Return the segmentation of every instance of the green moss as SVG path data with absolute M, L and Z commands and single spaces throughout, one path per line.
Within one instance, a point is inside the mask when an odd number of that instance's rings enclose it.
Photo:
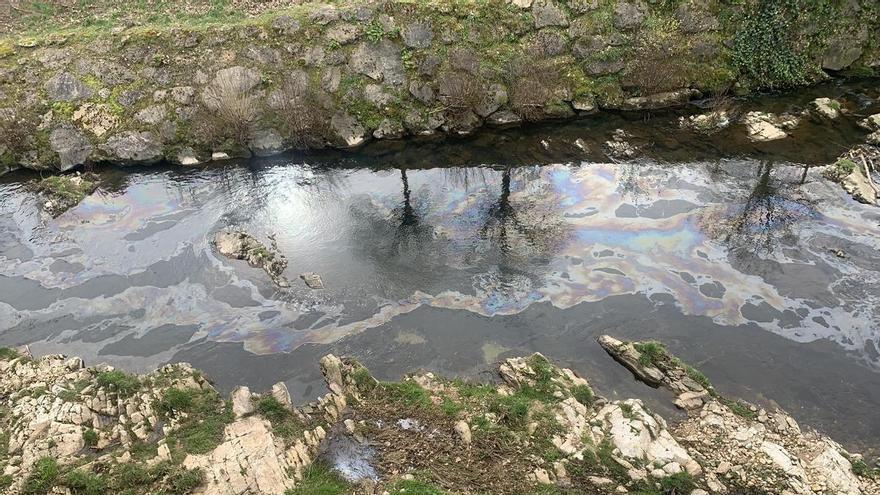
M 333 471 L 325 464 L 321 462 L 315 462 L 305 470 L 303 479 L 292 489 L 286 491 L 284 495 L 340 495 L 349 493 L 353 490 L 352 486 Z
M 121 397 L 128 397 L 134 394 L 141 388 L 141 384 L 137 376 L 132 375 L 119 370 L 108 371 L 100 372 L 97 377 L 97 383 L 101 386 L 113 390 Z
M 61 469 L 56 460 L 50 457 L 41 457 L 35 464 L 32 471 L 24 482 L 21 493 L 25 495 L 40 494 L 47 493 L 56 483 L 61 471 Z

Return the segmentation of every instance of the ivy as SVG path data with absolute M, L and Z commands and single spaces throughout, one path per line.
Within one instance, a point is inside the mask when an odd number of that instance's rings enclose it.
M 806 74 L 808 66 L 806 58 L 797 48 L 797 26 L 800 13 L 798 0 L 763 0 L 754 5 L 753 9 L 746 12 L 734 39 L 733 60 L 740 71 L 758 87 L 774 89 L 796 86 L 807 82 Z

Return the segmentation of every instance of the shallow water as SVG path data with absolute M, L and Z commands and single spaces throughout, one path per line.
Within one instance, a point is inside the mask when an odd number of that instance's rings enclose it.
M 0 180 L 0 345 L 29 344 L 36 353 L 62 352 L 143 372 L 168 361 L 188 361 L 208 371 L 224 390 L 243 382 L 259 389 L 284 378 L 300 398 L 318 394 L 317 357 L 331 351 L 357 356 L 382 377 L 395 378 L 420 366 L 447 373 L 475 373 L 506 356 L 539 350 L 592 378 L 603 395 L 647 394 L 655 407 L 664 408 L 665 395 L 636 384 L 599 349 L 594 337 L 606 332 L 624 338 L 659 339 L 704 371 L 722 391 L 761 401 L 776 401 L 802 420 L 862 449 L 880 444 L 880 209 L 859 204 L 803 166 L 826 163 L 865 135 L 855 127 L 856 114 L 877 112 L 875 85 L 868 83 L 819 88 L 799 95 L 746 104 L 796 110 L 818 94 L 843 97 L 853 114 L 832 124 L 806 121 L 785 142 L 750 144 L 739 125 L 706 138 L 675 129 L 676 113 L 611 116 L 520 131 L 492 131 L 467 140 L 380 144 L 352 154 L 334 153 L 303 155 L 194 169 L 163 167 L 106 171 L 102 189 L 56 220 L 40 215 L 36 198 L 23 184 L 33 176 L 17 173 Z M 214 233 L 226 227 L 242 228 L 266 242 L 271 235 L 290 262 L 286 272 L 294 288 L 277 290 L 262 272 L 216 254 L 209 243 Z M 642 151 L 638 160 L 612 164 L 601 146 L 615 128 L 625 128 Z M 327 289 L 312 292 L 296 276 L 305 271 L 319 272 Z

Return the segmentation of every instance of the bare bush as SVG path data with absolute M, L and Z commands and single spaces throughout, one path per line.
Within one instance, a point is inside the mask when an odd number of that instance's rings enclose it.
M 689 83 L 689 70 L 687 66 L 689 56 L 687 43 L 683 43 L 674 34 L 674 25 L 668 25 L 652 30 L 644 29 L 637 34 L 631 60 L 628 64 L 621 82 L 623 86 L 635 89 L 642 95 L 646 95 L 666 92 L 687 87 Z
M 554 98 L 557 90 L 561 87 L 563 80 L 562 74 L 558 67 L 550 60 L 528 60 L 524 58 L 517 58 L 510 62 L 506 71 L 506 77 L 509 90 L 509 102 L 514 111 L 526 120 L 540 120 L 544 113 L 544 109 Z
M 482 102 L 483 94 L 482 83 L 473 75 L 463 71 L 454 71 L 444 73 L 439 78 L 439 99 L 444 106 L 445 110 L 450 114 L 459 116 L 471 112 Z
M 228 70 L 219 71 L 212 83 L 206 87 L 203 96 L 203 108 L 199 118 L 202 136 L 208 143 L 217 144 L 230 140 L 239 145 L 246 145 L 261 114 L 260 100 L 254 89 L 256 83 L 252 77 L 241 77 L 240 71 Z
M 293 146 L 300 149 L 315 148 L 320 148 L 324 146 L 330 135 L 330 122 L 331 116 L 328 109 L 329 105 L 327 98 L 311 86 L 306 79 L 291 78 L 284 85 L 281 91 L 281 99 L 278 111 L 285 133 L 291 140 Z

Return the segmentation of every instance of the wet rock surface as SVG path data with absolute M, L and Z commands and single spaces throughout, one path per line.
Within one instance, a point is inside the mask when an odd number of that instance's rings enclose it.
M 263 269 L 279 287 L 289 287 L 289 282 L 282 274 L 287 265 L 287 261 L 284 256 L 277 252 L 276 247 L 269 248 L 252 236 L 242 231 L 221 231 L 214 236 L 213 243 L 219 253 L 229 258 L 247 261 L 251 266 Z

